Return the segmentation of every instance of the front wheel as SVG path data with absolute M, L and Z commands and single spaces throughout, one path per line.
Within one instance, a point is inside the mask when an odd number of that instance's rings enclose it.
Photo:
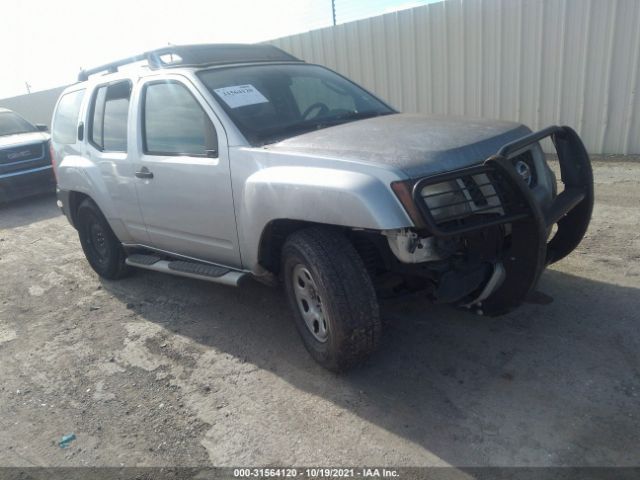
M 102 277 L 113 280 L 124 277 L 131 272 L 131 268 L 125 264 L 126 255 L 120 242 L 111 229 L 107 221 L 95 203 L 87 198 L 80 203 L 77 213 L 77 227 L 80 241 L 87 260 L 93 269 Z
M 361 362 L 377 348 L 381 334 L 381 324 L 379 310 L 374 288 L 368 273 L 356 250 L 340 232 L 320 227 L 314 227 L 294 233 L 286 242 L 283 248 L 283 270 L 286 293 L 295 317 L 296 325 L 306 348 L 318 363 L 331 371 L 343 371 Z

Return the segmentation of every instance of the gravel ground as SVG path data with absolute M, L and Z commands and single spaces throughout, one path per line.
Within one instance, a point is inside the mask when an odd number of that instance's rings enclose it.
M 555 300 L 549 304 L 529 304 L 504 317 L 488 319 L 412 298 L 383 304 L 386 333 L 381 350 L 364 367 L 340 377 L 323 370 L 312 361 L 300 343 L 281 292 L 255 283 L 238 289 L 142 271 L 119 283 L 100 280 L 85 262 L 75 231 L 59 213 L 51 196 L 0 206 L 0 466 L 320 465 L 637 465 L 640 457 L 640 230 L 640 163 L 596 162 L 597 202 L 592 226 L 578 251 L 544 273 L 539 290 Z M 64 450 L 57 446 L 60 436 L 74 432 L 77 438 Z

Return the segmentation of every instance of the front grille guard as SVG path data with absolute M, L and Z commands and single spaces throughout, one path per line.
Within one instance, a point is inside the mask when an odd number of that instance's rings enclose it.
M 592 169 L 586 149 L 576 132 L 568 127 L 553 126 L 528 135 L 503 147 L 481 165 L 467 168 L 419 180 L 413 187 L 413 199 L 423 218 L 427 228 L 433 235 L 444 237 L 463 234 L 502 224 L 511 224 L 511 243 L 503 259 L 507 280 L 483 302 L 482 309 L 486 314 L 493 315 L 504 313 L 519 305 L 535 287 L 539 277 L 545 266 L 561 259 L 575 249 L 585 235 L 592 213 L 594 196 Z M 564 189 L 544 211 L 536 200 L 528 186 L 516 170 L 512 162 L 527 147 L 548 137 L 551 139 L 557 152 Z M 466 202 L 467 212 L 444 216 L 421 195 L 424 187 L 453 181 L 457 186 L 442 194 L 462 193 L 465 199 L 456 205 L 452 203 L 439 205 L 441 210 L 446 207 L 455 208 Z M 558 226 L 553 238 L 547 240 L 554 224 Z M 500 209 L 492 202 L 492 198 L 500 199 Z M 485 178 L 487 186 L 477 181 Z
M 526 136 L 506 145 L 481 165 L 458 170 L 421 179 L 413 187 L 413 199 L 422 215 L 428 230 L 435 236 L 449 236 L 458 235 L 496 225 L 515 222 L 527 217 L 534 217 L 545 231 L 554 224 L 566 223 L 567 216 L 578 206 L 582 206 L 576 220 L 572 222 L 573 239 L 569 241 L 569 232 L 563 235 L 563 243 L 574 248 L 582 238 L 590 219 L 593 201 L 593 181 L 590 162 L 585 147 L 577 134 L 569 127 L 552 126 Z M 523 150 L 547 137 L 551 138 L 556 148 L 561 171 L 561 177 L 565 187 L 548 208 L 542 211 L 532 194 L 530 189 L 515 169 L 512 160 L 522 154 Z M 429 197 L 456 193 L 464 195 L 466 201 L 435 206 L 428 204 Z M 425 187 L 452 182 L 458 186 L 423 198 L 422 192 Z M 462 206 L 466 204 L 466 212 L 445 216 L 439 215 L 445 208 Z M 499 199 L 502 209 L 498 209 L 492 198 Z
M 423 217 L 429 231 L 436 236 L 449 236 L 458 235 L 496 225 L 518 221 L 530 215 L 525 197 L 509 176 L 504 173 L 500 167 L 492 164 L 485 164 L 422 179 L 413 186 L 414 200 Z M 430 200 L 463 195 L 466 199 L 429 205 Z M 447 186 L 447 189 L 441 189 L 434 193 L 423 196 L 421 191 L 430 186 Z M 443 215 L 446 209 L 454 209 L 451 214 Z

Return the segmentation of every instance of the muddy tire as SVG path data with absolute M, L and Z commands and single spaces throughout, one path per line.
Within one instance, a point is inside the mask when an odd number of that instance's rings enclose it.
M 82 248 L 90 265 L 101 277 L 112 280 L 123 278 L 131 273 L 131 268 L 125 264 L 126 255 L 120 242 L 114 234 L 105 218 L 95 203 L 87 198 L 80 203 L 77 213 L 77 228 Z
M 349 241 L 338 231 L 321 227 L 314 227 L 293 233 L 284 244 L 282 255 L 282 268 L 286 293 L 295 318 L 296 325 L 305 346 L 314 359 L 327 369 L 338 372 L 346 370 L 360 363 L 377 348 L 381 334 L 381 325 L 378 302 L 370 277 L 360 257 Z

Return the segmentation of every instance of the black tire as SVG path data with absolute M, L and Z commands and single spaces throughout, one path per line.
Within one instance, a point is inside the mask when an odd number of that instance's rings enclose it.
M 313 227 L 293 233 L 283 246 L 282 258 L 285 287 L 290 306 L 294 314 L 296 326 L 308 351 L 323 367 L 336 372 L 343 371 L 360 363 L 377 349 L 381 334 L 381 323 L 378 304 L 373 284 L 364 264 L 351 243 L 338 231 L 321 227 Z M 305 313 L 305 298 L 296 295 L 304 295 L 302 286 L 297 281 L 305 282 L 307 272 L 311 275 L 309 279 L 318 298 L 315 307 L 320 313 L 324 327 L 320 327 L 319 321 L 309 321 L 309 304 Z M 312 289 L 308 283 L 304 288 Z M 323 342 L 318 337 L 325 337 Z
M 126 254 L 120 242 L 114 234 L 104 216 L 94 202 L 87 198 L 80 203 L 77 212 L 77 228 L 82 248 L 90 265 L 101 277 L 112 280 L 122 278 L 131 273 L 131 268 L 125 264 Z

